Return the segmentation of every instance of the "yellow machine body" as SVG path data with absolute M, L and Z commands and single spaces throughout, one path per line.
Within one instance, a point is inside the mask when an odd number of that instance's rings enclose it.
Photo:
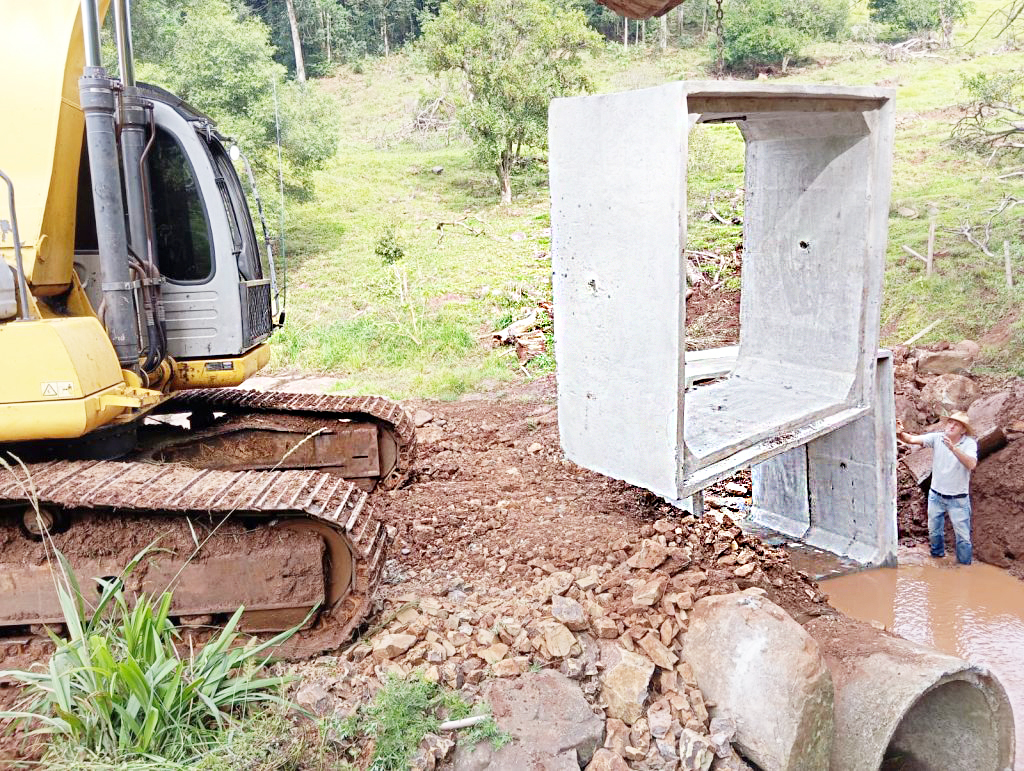
M 260 345 L 240 357 L 221 359 L 178 361 L 173 362 L 173 375 L 169 388 L 176 390 L 211 387 L 233 387 L 239 385 L 268 364 L 270 357 L 270 350 L 268 345 Z
M 80 437 L 111 422 L 130 420 L 137 411 L 153 404 L 179 389 L 236 386 L 268 363 L 270 350 L 262 344 L 238 357 L 195 361 L 164 361 L 158 389 L 142 387 L 136 375 L 120 368 L 115 350 L 74 270 L 76 211 L 85 121 L 79 98 L 78 82 L 85 62 L 80 0 L 0 0 L 0 73 L 5 73 L 4 105 L 17 108 L 0 130 L 0 166 L 14 182 L 22 259 L 29 291 L 28 304 L 32 320 L 0 320 L 0 359 L 6 370 L 0 382 L 0 442 Z M 10 235 L 0 241 L 0 255 L 13 270 L 17 260 Z M 6 192 L 0 185 L 0 219 L 7 219 Z M 110 0 L 98 0 L 100 18 L 106 14 Z
M 0 324 L 0 360 L 16 362 L 0 380 L 0 441 L 21 441 L 42 438 L 77 438 L 116 419 L 129 408 L 140 408 L 154 404 L 161 396 L 157 392 L 128 385 L 104 329 L 94 317 L 68 317 Z

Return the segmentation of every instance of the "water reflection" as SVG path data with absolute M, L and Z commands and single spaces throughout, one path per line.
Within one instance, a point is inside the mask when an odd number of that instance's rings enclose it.
M 888 629 L 908 639 L 987 667 L 995 674 L 1006 690 L 1014 712 L 1018 747 L 1024 739 L 1024 583 L 995 567 L 977 562 L 969 566 L 958 566 L 951 558 L 932 562 L 925 552 L 900 550 L 900 567 L 873 570 L 821 581 L 820 585 L 834 607 L 855 618 L 882 623 Z M 1024 753 L 1018 751 L 1015 770 L 1024 771 Z

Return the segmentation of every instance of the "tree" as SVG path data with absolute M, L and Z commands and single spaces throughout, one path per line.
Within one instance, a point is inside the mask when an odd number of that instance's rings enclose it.
M 967 113 L 953 128 L 953 141 L 962 147 L 984 154 L 992 158 L 1003 156 L 1018 161 L 1024 154 L 1024 71 L 1017 70 L 994 73 L 981 73 L 965 78 L 963 84 L 971 99 L 967 107 Z
M 727 6 L 723 21 L 724 60 L 727 67 L 733 70 L 778 65 L 785 69 L 789 60 L 799 55 L 807 44 L 813 40 L 838 39 L 845 32 L 849 15 L 849 0 L 736 0 Z
M 595 32 L 587 26 L 581 10 L 555 6 L 548 0 L 450 0 L 424 28 L 423 49 L 429 68 L 435 72 L 452 71 L 461 74 L 466 92 L 458 111 L 459 119 L 474 144 L 479 161 L 495 170 L 504 204 L 511 201 L 511 172 L 526 148 L 546 148 L 548 105 L 552 98 L 586 92 L 590 86 L 581 55 L 599 41 Z
M 290 29 L 295 60 L 296 76 L 297 81 L 301 83 L 306 81 L 305 68 L 300 35 L 298 22 L 294 4 L 294 0 L 286 0 L 286 6 Z
M 273 175 L 277 168 L 276 137 L 280 126 L 282 157 L 287 183 L 294 193 L 308 190 L 312 170 L 322 165 L 336 150 L 340 117 L 330 98 L 315 88 L 285 80 L 285 68 L 274 61 L 268 27 L 257 17 L 240 11 L 227 0 L 187 0 L 183 4 L 170 0 L 145 0 L 137 4 L 145 10 L 136 17 L 143 25 L 136 36 L 139 79 L 164 86 L 214 119 L 224 133 L 238 140 L 263 176 Z M 148 22 L 165 26 L 159 31 L 145 27 Z
M 942 30 L 946 46 L 951 45 L 953 24 L 964 19 L 973 6 L 970 0 L 869 0 L 870 18 L 874 21 L 888 25 L 894 37 L 905 38 L 918 33 L 936 30 Z

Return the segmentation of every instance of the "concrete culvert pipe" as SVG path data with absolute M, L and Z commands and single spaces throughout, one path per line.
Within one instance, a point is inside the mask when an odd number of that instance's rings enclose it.
M 1012 710 L 1002 685 L 988 670 L 889 634 L 843 616 L 825 616 L 807 623 L 804 628 L 818 643 L 832 674 L 834 689 L 834 733 L 830 771 L 875 771 L 880 768 L 945 771 L 1008 771 L 1013 767 L 1015 742 Z

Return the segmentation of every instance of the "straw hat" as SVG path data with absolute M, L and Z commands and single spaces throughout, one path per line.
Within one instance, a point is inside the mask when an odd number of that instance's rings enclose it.
M 967 435 L 974 436 L 975 432 L 970 422 L 968 414 L 962 411 L 957 411 L 948 416 L 946 420 L 953 420 L 963 425 L 966 431 Z

